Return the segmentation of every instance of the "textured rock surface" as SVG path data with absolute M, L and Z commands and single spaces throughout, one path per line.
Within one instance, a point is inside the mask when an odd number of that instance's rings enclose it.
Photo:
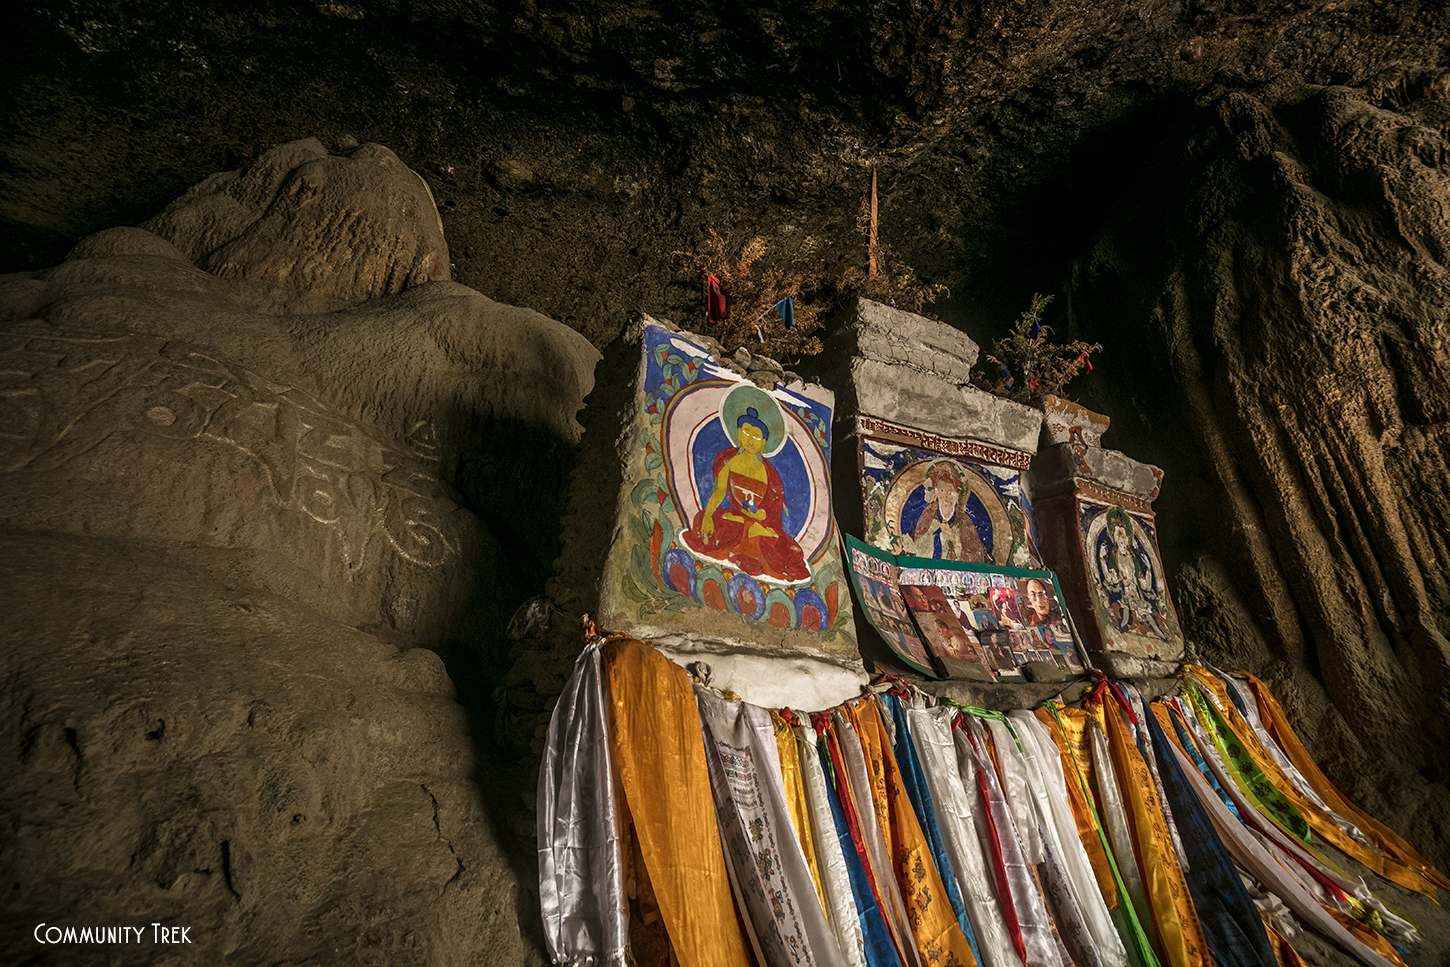
M 331 172 L 318 196 L 344 213 L 414 191 L 393 221 L 360 219 L 351 258 L 324 234 L 245 230 L 225 280 L 190 263 L 218 266 L 195 241 L 222 222 L 179 205 L 158 226 L 194 249 L 190 254 L 145 229 L 114 229 L 86 238 L 59 267 L 0 278 L 0 528 L 3 532 L 0 723 L 8 744 L 0 851 L 10 898 L 0 924 L 5 960 L 34 956 L 36 922 L 75 927 L 150 921 L 189 926 L 193 955 L 239 962 L 540 963 L 532 872 L 494 815 L 519 778 L 500 786 L 487 697 L 502 678 L 503 627 L 527 588 L 528 557 L 551 559 L 549 478 L 580 432 L 576 417 L 599 354 L 581 336 L 533 311 L 502 306 L 456 283 L 392 272 L 388 294 L 365 300 L 378 266 L 415 266 L 438 221 L 420 181 L 381 148 L 329 160 L 305 142 L 277 148 L 249 173 L 207 182 L 231 185 L 297 168 Z M 353 171 L 362 155 L 376 171 L 352 195 L 344 192 Z M 120 962 L 157 962 L 150 943 L 120 952 Z M 468 685 L 457 695 L 441 653 Z
M 319 295 L 345 300 L 362 300 L 395 293 L 413 285 L 450 278 L 448 250 L 428 184 L 382 145 L 367 144 L 342 157 L 332 156 L 314 137 L 273 148 L 245 171 L 220 172 L 200 184 L 141 226 L 177 245 L 199 267 L 221 278 L 281 283 Z
M 49 266 L 86 233 L 148 218 L 192 184 L 276 144 L 314 133 L 331 148 L 366 140 L 386 144 L 428 179 L 442 211 L 457 280 L 503 302 L 531 307 L 584 332 L 601 348 L 622 329 L 633 306 L 698 329 L 699 289 L 671 258 L 673 250 L 701 251 L 712 226 L 742 244 L 757 233 L 769 237 L 775 257 L 865 264 L 864 238 L 854 229 L 874 166 L 880 175 L 881 235 L 923 278 L 952 288 L 946 311 L 985 347 L 1036 291 L 1057 292 L 1062 273 L 1124 189 L 1134 186 L 1143 157 L 1200 86 L 1218 80 L 1255 85 L 1288 69 L 1321 84 L 1369 78 L 1389 65 L 1438 62 L 1450 38 L 1450 10 L 1410 0 L 1370 0 L 1288 5 L 1267 0 L 1146 5 L 1138 0 L 1043 0 L 1030 4 L 806 3 L 772 0 L 745 8 L 608 0 L 512 8 L 458 2 L 371 0 L 211 9 L 176 0 L 84 2 L 23 8 L 9 28 L 16 43 L 0 123 L 0 239 L 10 268 Z
M 0 943 L 9 963 L 32 959 L 38 951 L 30 933 L 37 923 L 74 927 L 158 923 L 190 927 L 183 962 L 276 963 L 527 963 L 531 958 L 533 917 L 480 798 L 468 725 L 439 657 L 426 649 L 402 650 L 274 594 L 233 581 L 224 551 L 159 547 L 156 543 L 10 532 L 0 574 L 8 604 L 0 618 L 0 719 L 5 767 L 0 809 L 9 819 L 0 838 L 0 870 L 7 884 Z M 161 963 L 169 952 L 150 941 L 146 943 L 54 952 L 45 962 Z
M 1420 71 L 1369 89 L 1306 86 L 1287 80 L 1253 95 L 1231 92 L 1209 99 L 1158 160 L 1159 179 L 1146 184 L 1073 271 L 1073 314 L 1086 335 L 1127 331 L 1143 348 L 1133 360 L 1105 359 L 1100 407 L 1115 412 L 1114 439 L 1128 451 L 1157 453 L 1170 482 L 1157 507 L 1185 629 L 1212 662 L 1263 670 L 1331 776 L 1444 867 L 1450 859 L 1450 744 L 1450 588 L 1443 565 L 1450 551 L 1450 273 L 1450 181 L 1446 175 L 1450 76 Z
M 868 300 L 857 301 L 855 312 L 850 316 L 847 331 L 851 340 L 844 345 L 832 343 L 837 351 L 852 350 L 863 357 L 916 369 L 958 385 L 965 385 L 978 358 L 979 346 L 963 333 L 935 320 Z
M 348 152 L 362 139 L 386 143 L 426 178 L 441 208 L 458 282 L 565 322 L 604 348 L 637 306 L 695 325 L 700 291 L 670 257 L 676 249 L 702 250 L 706 228 L 772 239 L 772 253 L 828 264 L 864 263 L 864 241 L 853 229 L 873 166 L 880 172 L 882 235 L 924 279 L 952 287 L 941 313 L 986 346 L 1036 291 L 1057 292 L 1066 269 L 1128 196 L 1078 315 L 1107 346 L 1098 373 L 1073 386 L 1113 386 L 1114 445 L 1168 469 L 1170 484 L 1159 504 L 1179 599 L 1217 655 L 1267 673 L 1338 780 L 1392 823 L 1428 816 L 1411 838 L 1429 850 L 1435 822 L 1422 777 L 1450 758 L 1424 749 L 1437 733 L 1415 710 L 1434 689 L 1387 618 L 1367 690 L 1344 689 L 1367 646 L 1344 629 L 1420 601 L 1415 580 L 1393 569 L 1378 579 L 1380 536 L 1355 537 L 1347 488 L 1334 498 L 1327 451 L 1341 429 L 1304 400 L 1347 398 L 1369 386 L 1420 387 L 1441 358 L 1428 311 L 1436 262 L 1405 263 L 1440 202 L 1404 193 L 1426 174 L 1407 164 L 1407 150 L 1437 162 L 1443 117 L 1422 79 L 1401 83 L 1387 69 L 1445 63 L 1450 8 L 1415 2 L 1157 4 L 1076 0 L 958 6 L 765 3 L 745 9 L 590 0 L 503 13 L 498 6 L 367 1 L 237 7 L 88 0 L 26 6 L 13 17 L 0 137 L 0 266 L 34 269 L 56 264 L 84 236 L 115 225 L 140 223 L 199 180 L 307 134 Z M 494 427 L 494 449 L 459 460 L 458 489 L 509 542 L 522 581 L 541 588 L 553 553 L 567 463 L 533 431 Z M 513 644 L 497 734 L 527 750 L 578 646 L 576 620 L 603 554 L 602 514 L 576 491 L 564 522 L 581 536 L 550 587 L 558 611 L 548 633 Z M 1328 313 L 1366 320 L 1360 300 L 1390 296 L 1398 308 L 1367 342 L 1391 361 L 1375 372 L 1314 366 L 1336 341 L 1302 333 L 1286 305 L 1304 276 L 1284 237 L 1314 238 L 1319 219 L 1284 221 L 1317 192 L 1334 205 L 1354 250 L 1336 255 L 1338 277 L 1369 279 L 1329 302 L 1319 281 L 1304 288 Z M 1214 82 L 1248 93 L 1288 70 L 1312 83 L 1369 85 L 1370 116 L 1353 136 L 1265 95 L 1270 124 L 1235 106 L 1216 123 L 1192 117 L 1194 93 Z M 1410 419 L 1389 453 L 1411 533 L 1443 542 L 1444 472 L 1434 417 Z M 1224 432 L 1202 430 L 1189 405 L 1232 413 L 1246 380 L 1223 375 L 1238 366 L 1252 381 L 1284 384 L 1263 408 L 1275 436 L 1261 450 L 1254 422 L 1225 418 Z M 1175 239 L 1212 233 L 1228 211 L 1229 231 L 1258 235 L 1227 260 L 1177 248 Z M 1313 493 L 1292 516 L 1315 526 L 1301 533 L 1261 493 Z M 1374 726 L 1360 743 L 1357 695 L 1372 693 Z M 1380 110 L 1424 118 L 1386 138 Z M 1189 149 L 1178 167 L 1150 156 L 1159 141 Z M 1444 613 L 1435 568 L 1423 565 L 1424 597 Z M 1286 159 L 1308 171 L 1310 190 L 1287 191 Z M 1061 298 L 1047 321 L 1077 336 Z M 1387 718 L 1381 697 L 1403 695 L 1406 713 Z M 1177 323 L 1138 324 L 1155 304 Z M 1222 157 L 1229 175 L 1204 180 L 1200 171 Z M 1433 392 L 1404 411 L 1439 413 Z M 1350 479 L 1376 465 L 1340 460 Z M 1209 303 L 1220 284 L 1229 301 L 1222 315 Z M 1408 744 L 1407 767 L 1381 764 Z M 1411 229 L 1407 244 L 1389 244 L 1401 221 Z M 593 398 L 608 426 L 608 392 Z M 1190 207 L 1177 182 L 1204 195 Z

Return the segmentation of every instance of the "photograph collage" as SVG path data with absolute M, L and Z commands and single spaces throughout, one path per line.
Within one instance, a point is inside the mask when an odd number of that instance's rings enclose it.
M 1031 661 L 1054 665 L 1069 675 L 1084 674 L 1085 667 L 1055 576 L 1050 572 L 892 555 L 848 536 L 852 580 L 869 621 L 899 658 L 918 670 L 942 677 L 948 668 L 940 659 L 978 664 L 994 678 L 1021 679 L 1021 666 Z

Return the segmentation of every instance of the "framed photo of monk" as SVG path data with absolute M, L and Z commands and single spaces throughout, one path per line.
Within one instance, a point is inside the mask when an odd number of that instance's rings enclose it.
M 863 614 L 896 656 L 911 668 L 932 677 L 939 677 L 896 583 L 896 569 L 893 556 L 846 535 L 847 553 L 850 560 L 849 576 Z
M 979 664 L 991 675 L 995 667 L 969 623 L 964 623 L 955 605 L 959 597 L 957 587 L 907 585 L 902 587 L 902 595 L 922 636 L 934 657 Z
M 1001 677 L 1019 677 L 1021 666 L 1030 661 L 1047 661 L 1071 675 L 1084 674 L 1087 667 L 1067 612 L 1063 607 L 1060 588 L 1053 572 L 897 556 L 897 582 L 926 642 L 935 654 L 956 653 L 967 640 L 973 658 Z M 942 621 L 948 612 L 953 621 Z

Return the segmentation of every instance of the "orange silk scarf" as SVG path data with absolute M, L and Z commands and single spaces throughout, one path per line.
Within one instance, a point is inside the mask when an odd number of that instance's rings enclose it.
M 1312 830 L 1325 840 L 1383 877 L 1399 885 L 1436 899 L 1436 884 L 1424 874 L 1390 855 L 1368 848 L 1347 834 L 1319 807 L 1303 795 L 1268 752 L 1228 696 L 1224 685 L 1215 675 L 1200 666 L 1186 664 L 1182 672 L 1217 700 L 1218 711 L 1242 746 L 1278 789 L 1302 814 Z
M 683 967 L 750 967 L 752 960 L 736 914 L 733 893 L 719 835 L 697 705 L 688 674 L 651 647 L 633 639 L 617 637 L 607 641 L 602 652 L 610 691 L 614 754 L 639 847 L 673 949 Z
M 1128 732 L 1123 710 L 1104 694 L 1089 701 L 1088 710 L 1099 717 L 1108 736 L 1110 752 L 1139 860 L 1139 866 L 1148 895 L 1165 961 L 1171 967 L 1210 967 L 1212 961 L 1164 815 L 1149 768 Z M 1099 776 L 1099 782 L 1115 781 L 1113 777 Z
M 1039 708 L 1034 714 L 1047 728 L 1058 750 L 1066 779 L 1066 789 L 1080 839 L 1088 856 L 1100 890 L 1108 908 L 1117 909 L 1119 896 L 1103 842 L 1103 836 L 1086 799 L 1083 787 L 1073 778 L 1081 772 L 1083 781 L 1091 785 L 1094 781 L 1091 756 L 1086 728 L 1087 713 L 1079 709 L 1063 706 L 1057 710 L 1062 722 L 1061 728 L 1047 708 Z
M 1403 839 L 1350 801 L 1321 771 L 1300 741 L 1279 704 L 1265 684 L 1251 674 L 1247 679 L 1258 701 L 1259 711 L 1266 729 L 1288 758 L 1325 802 L 1339 815 L 1352 822 L 1365 834 L 1378 841 L 1378 845 L 1393 858 L 1440 889 L 1450 891 L 1450 878 L 1435 868 Z M 1432 890 L 1428 895 L 1438 900 Z
M 904 786 L 875 698 L 869 695 L 844 707 L 859 735 L 872 779 L 873 793 L 879 788 L 881 794 L 875 803 L 882 831 L 907 908 L 907 916 L 922 963 L 934 967 L 976 967 L 977 962 L 949 902 L 929 846 Z

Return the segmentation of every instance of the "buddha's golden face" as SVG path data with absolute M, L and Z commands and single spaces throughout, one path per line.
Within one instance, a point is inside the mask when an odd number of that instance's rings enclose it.
M 764 435 L 760 429 L 750 424 L 744 424 L 738 430 L 738 443 L 741 450 L 752 455 L 758 455 L 762 453 L 765 445 Z

